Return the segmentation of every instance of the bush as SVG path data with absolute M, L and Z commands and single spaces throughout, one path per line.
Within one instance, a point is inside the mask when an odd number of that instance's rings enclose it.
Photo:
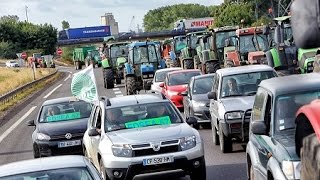
M 14 44 L 9 42 L 5 42 L 4 41 L 0 42 L 0 58 L 7 59 L 16 59 L 17 57 L 16 52 L 17 54 L 18 48 L 15 48 Z

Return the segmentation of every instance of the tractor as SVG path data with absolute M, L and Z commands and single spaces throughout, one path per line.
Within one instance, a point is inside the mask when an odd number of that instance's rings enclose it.
M 103 66 L 102 65 L 102 58 L 99 53 L 100 52 L 96 49 L 91 49 L 93 50 L 88 50 L 87 59 L 86 63 L 85 63 L 87 67 L 90 64 L 94 65 L 93 66 L 94 68 L 96 64 L 99 67 Z
M 114 88 L 114 82 L 116 82 L 116 84 L 121 84 L 121 79 L 124 79 L 123 70 L 124 72 L 124 65 L 127 61 L 128 55 L 128 46 L 129 42 L 121 42 L 119 43 L 115 43 L 109 44 L 108 51 L 108 53 L 109 57 L 106 57 L 107 63 L 102 62 L 104 78 L 104 87 L 108 89 L 113 88 Z
M 124 74 L 125 78 L 124 76 L 126 94 L 129 95 L 135 94 L 141 90 L 150 90 L 153 78 L 155 71 L 159 68 L 164 68 L 166 63 L 162 63 L 159 50 L 156 43 L 147 41 L 145 42 L 134 42 L 129 45 L 129 51 L 128 62 L 125 63 Z
M 186 36 L 183 35 L 179 36 L 175 36 L 171 39 L 170 43 L 171 42 L 169 46 L 168 41 L 165 43 L 163 49 L 165 50 L 164 52 L 168 51 L 168 57 L 164 59 L 166 59 L 166 63 L 168 67 L 181 67 L 180 61 L 179 58 L 181 54 L 182 49 L 184 49 L 187 45 L 187 41 Z M 166 57 L 165 55 L 164 57 Z
M 269 48 L 268 41 L 268 31 L 265 32 L 263 27 L 252 27 L 248 28 L 244 28 L 236 30 L 236 36 L 231 37 L 225 40 L 225 48 L 231 47 L 235 46 L 235 50 L 226 52 L 225 57 L 224 67 L 229 67 L 245 65 L 252 64 L 260 64 L 265 61 L 265 51 Z
M 97 47 L 93 46 L 89 46 L 87 47 L 75 48 L 73 51 L 73 59 L 74 65 L 76 70 L 82 69 L 83 64 L 84 65 L 88 66 L 89 65 L 89 61 L 88 60 L 90 56 L 88 56 L 88 52 L 89 52 L 95 49 Z

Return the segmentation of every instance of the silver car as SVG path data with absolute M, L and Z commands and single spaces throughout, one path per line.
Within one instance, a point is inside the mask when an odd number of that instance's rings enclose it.
M 152 90 L 161 91 L 162 88 L 159 85 L 165 80 L 167 73 L 178 70 L 182 70 L 182 68 L 177 67 L 175 68 L 170 68 L 160 69 L 155 72 L 154 78 L 152 82 L 151 89 Z
M 159 175 L 175 176 L 189 174 L 192 180 L 202 180 L 206 179 L 206 169 L 204 155 L 204 145 L 198 131 L 187 124 L 178 110 L 163 94 L 153 93 L 154 94 L 134 95 L 108 99 L 104 98 L 100 100 L 99 105 L 95 106 L 90 118 L 87 130 L 83 138 L 84 148 L 84 153 L 100 171 L 102 175 L 105 179 L 131 179 L 142 176 L 153 177 Z M 187 120 L 191 124 L 197 122 L 193 117 Z

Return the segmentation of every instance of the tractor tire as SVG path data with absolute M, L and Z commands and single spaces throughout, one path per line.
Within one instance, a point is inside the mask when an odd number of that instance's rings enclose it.
M 104 78 L 105 88 L 110 89 L 114 88 L 114 81 L 113 70 L 111 69 L 105 69 L 104 72 L 105 70 L 104 74 Z
M 82 69 L 82 64 L 79 60 L 78 65 L 78 69 Z
M 168 67 L 180 67 L 179 61 L 177 60 L 173 61 L 173 59 L 170 63 L 170 66 Z
M 136 94 L 136 82 L 135 77 L 129 77 L 131 76 L 128 77 L 127 76 L 125 81 L 126 85 L 126 91 L 127 95 L 131 95 Z
M 185 59 L 187 60 L 183 60 L 184 69 L 194 69 L 194 60 L 192 59 Z
M 305 179 L 308 180 L 319 180 L 320 178 L 320 163 L 319 165 L 320 159 L 320 144 L 318 139 L 316 135 L 314 134 L 307 136 L 303 141 L 303 147 L 301 151 L 301 177 L 299 177 L 303 180 Z
M 220 66 L 219 63 L 211 62 L 210 62 L 206 64 L 206 74 L 215 73 L 219 68 L 220 70 Z

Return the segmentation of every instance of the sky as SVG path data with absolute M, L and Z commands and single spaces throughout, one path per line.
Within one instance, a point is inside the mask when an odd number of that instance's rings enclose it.
M 163 6 L 181 3 L 196 3 L 204 5 L 216 5 L 221 4 L 224 0 L 197 0 L 199 1 L 191 0 L 0 0 L 0 16 L 9 15 L 17 15 L 22 21 L 26 20 L 26 8 L 29 22 L 37 24 L 42 24 L 47 23 L 51 24 L 60 30 L 61 30 L 61 21 L 65 20 L 69 22 L 71 28 L 74 28 L 90 26 L 96 26 L 101 25 L 100 17 L 106 13 L 113 13 L 115 19 L 119 24 L 119 31 L 124 32 L 128 31 L 133 16 L 135 16 L 131 30 L 137 30 L 137 24 L 142 25 L 144 15 L 150 10 Z

